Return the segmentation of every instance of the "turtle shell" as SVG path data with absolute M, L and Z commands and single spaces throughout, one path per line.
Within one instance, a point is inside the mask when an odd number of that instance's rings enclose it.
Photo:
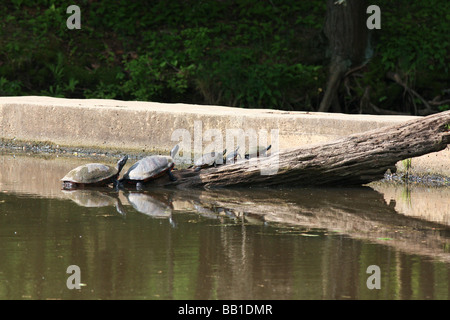
M 98 185 L 110 183 L 114 178 L 116 178 L 119 172 L 116 168 L 106 165 L 98 163 L 90 163 L 75 168 L 66 174 L 60 181 L 86 185 L 94 184 Z
M 127 161 L 128 156 L 123 156 L 118 162 L 116 167 L 106 165 L 99 163 L 91 163 L 80 166 L 68 172 L 61 180 L 63 183 L 63 189 L 71 189 L 79 187 L 90 186 L 103 186 L 113 182 L 116 183 L 118 177 L 120 172 Z
M 164 156 L 156 155 L 146 157 L 138 161 L 128 169 L 128 170 L 124 175 L 122 180 L 128 182 L 145 182 L 156 178 L 162 175 L 174 167 L 174 162 L 171 156 Z
M 220 159 L 221 154 L 217 152 L 213 152 L 202 155 L 199 159 L 197 159 L 194 164 L 195 166 L 196 167 L 201 167 L 212 166 L 216 161 Z
M 222 156 L 226 154 L 226 149 L 221 153 L 213 151 L 205 154 L 194 162 L 194 168 L 199 169 L 199 168 L 203 168 L 211 166 L 217 163 L 218 162 L 223 163 L 219 161 L 219 160 L 223 161 Z

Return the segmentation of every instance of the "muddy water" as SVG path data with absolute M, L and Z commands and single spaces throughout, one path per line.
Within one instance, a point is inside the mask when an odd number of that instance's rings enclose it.
M 409 187 L 380 184 L 369 187 L 350 189 L 307 189 L 186 191 L 150 188 L 139 193 L 132 190 L 116 192 L 105 188 L 70 192 L 62 191 L 59 179 L 72 168 L 89 160 L 0 155 L 0 299 L 450 299 L 450 188 Z M 379 266 L 379 278 L 369 278 L 379 283 L 380 289 L 369 289 L 367 268 L 372 265 Z M 67 285 L 78 283 L 66 269 L 73 264 L 79 267 L 80 289 L 69 289 Z

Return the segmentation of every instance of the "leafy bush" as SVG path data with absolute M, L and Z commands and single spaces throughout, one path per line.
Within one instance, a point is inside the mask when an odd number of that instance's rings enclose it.
M 234 0 L 212 1 L 128 1 L 122 0 L 110 2 L 86 0 L 76 1 L 81 10 L 81 30 L 70 30 L 66 28 L 68 2 L 59 0 L 8 0 L 2 4 L 4 10 L 0 11 L 0 95 L 21 95 L 40 94 L 78 98 L 107 98 L 216 104 L 252 108 L 273 108 L 291 110 L 316 110 L 322 96 L 322 89 L 326 82 L 327 64 L 327 43 L 322 32 L 326 11 L 324 0 L 303 1 L 283 0 L 276 1 Z M 449 45 L 448 39 L 450 3 L 437 0 L 428 0 L 419 2 L 378 0 L 373 3 L 380 6 L 382 14 L 382 30 L 372 32 L 372 44 L 375 54 L 365 70 L 356 89 L 358 97 L 362 96 L 364 85 L 372 88 L 371 100 L 383 108 L 392 109 L 404 102 L 404 89 L 384 77 L 389 70 L 402 75 L 409 86 L 430 100 L 448 87 Z
M 0 77 L 0 95 L 9 95 L 13 96 L 20 95 L 22 88 L 22 84 L 18 81 L 10 81 L 6 78 L 4 77 Z
M 448 35 L 450 28 L 450 2 L 435 0 L 419 1 L 399 0 L 395 2 L 385 0 L 376 2 L 381 7 L 382 17 L 382 27 L 380 31 L 375 32 L 377 40 L 376 45 L 376 55 L 370 65 L 372 72 L 368 74 L 365 80 L 374 90 L 374 100 L 381 102 L 380 106 L 387 109 L 391 109 L 395 106 L 405 105 L 405 97 L 403 88 L 391 81 L 386 81 L 385 76 L 389 71 L 398 73 L 407 85 L 429 100 L 441 94 L 449 86 L 450 42 Z
M 81 7 L 82 29 L 77 31 L 65 28 L 67 2 L 55 0 L 28 1 L 12 0 L 5 4 L 6 11 L 2 12 L 0 58 L 0 74 L 3 78 L 1 90 L 7 94 L 43 94 L 56 96 L 113 98 L 177 102 L 185 101 L 203 103 L 213 103 L 246 107 L 260 107 L 298 109 L 316 94 L 323 77 L 320 65 L 304 63 L 298 57 L 309 55 L 300 49 L 301 35 L 307 27 L 309 35 L 319 33 L 323 19 L 324 7 L 320 2 L 300 4 L 292 1 L 265 2 L 243 1 L 200 2 L 196 1 L 154 1 L 150 4 L 145 1 L 117 1 L 113 2 L 81 1 L 77 3 Z M 15 82 L 5 82 L 14 74 L 16 78 Z

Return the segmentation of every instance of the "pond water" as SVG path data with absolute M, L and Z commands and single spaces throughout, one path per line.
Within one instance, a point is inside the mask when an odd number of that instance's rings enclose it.
M 185 190 L 150 188 L 142 192 L 122 190 L 118 192 L 105 188 L 92 190 L 62 191 L 59 179 L 72 168 L 90 160 L 50 157 L 37 157 L 3 154 L 0 159 L 0 299 L 400 299 L 450 299 L 450 188 L 433 188 L 379 184 L 353 189 L 337 189 L 203 190 Z M 67 268 L 73 264 L 79 267 L 80 289 L 69 289 Z M 379 283 L 380 289 L 369 289 L 367 283 L 370 276 L 372 283 Z M 379 273 L 367 272 L 368 266 L 379 266 Z

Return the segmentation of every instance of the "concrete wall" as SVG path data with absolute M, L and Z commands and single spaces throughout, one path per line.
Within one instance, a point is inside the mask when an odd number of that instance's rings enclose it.
M 261 109 L 247 109 L 213 106 L 110 100 L 94 100 L 68 99 L 32 96 L 22 97 L 0 97 L 0 138 L 39 142 L 49 141 L 62 146 L 102 148 L 120 150 L 132 150 L 150 152 L 168 152 L 175 143 L 172 139 L 172 133 L 177 129 L 186 129 L 193 140 L 195 131 L 193 127 L 200 124 L 203 131 L 210 129 L 220 129 L 225 140 L 227 129 L 259 130 L 264 129 L 269 133 L 273 129 L 279 129 L 279 149 L 329 141 L 348 135 L 402 122 L 416 118 L 411 116 L 390 116 L 352 115 L 321 113 L 295 112 Z M 417 164 L 421 171 L 445 174 L 450 176 L 450 152 L 448 148 L 441 152 L 421 157 Z M 412 162 L 414 170 L 416 159 Z

